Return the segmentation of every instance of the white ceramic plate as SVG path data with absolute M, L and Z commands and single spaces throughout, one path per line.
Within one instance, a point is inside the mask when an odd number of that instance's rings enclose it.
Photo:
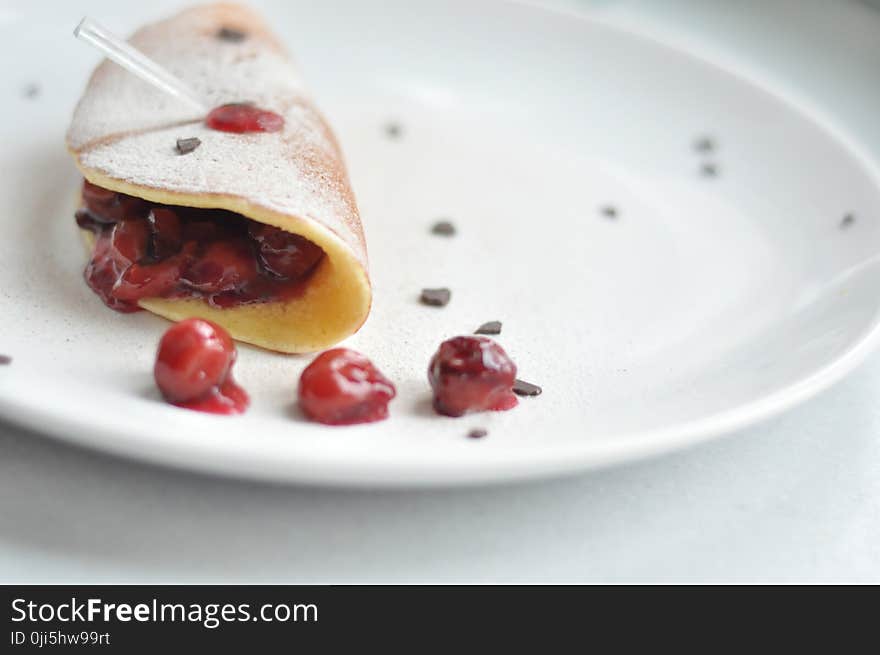
M 63 131 L 96 56 L 67 35 L 81 13 L 90 12 L 121 31 L 170 10 L 160 1 L 132 17 L 115 2 L 63 8 L 47 4 L 0 12 L 2 106 L 0 110 L 0 276 L 1 351 L 15 359 L 0 371 L 1 416 L 72 442 L 176 466 L 281 481 L 381 486 L 473 483 L 552 475 L 644 457 L 750 424 L 803 400 L 848 372 L 875 345 L 880 297 L 880 193 L 878 171 L 842 134 L 790 101 L 691 55 L 609 26 L 526 6 L 492 2 L 380 3 L 263 3 L 276 28 L 290 44 L 344 145 L 367 231 L 375 290 L 373 315 L 348 345 L 367 353 L 399 386 L 390 421 L 335 430 L 304 421 L 293 404 L 298 376 L 310 357 L 285 357 L 242 346 L 236 373 L 255 401 L 249 414 L 236 419 L 180 411 L 161 402 L 150 378 L 155 344 L 168 323 L 149 314 L 121 315 L 106 309 L 81 281 L 83 258 L 70 210 L 78 178 L 63 148 Z M 543 385 L 544 393 L 512 411 L 450 419 L 432 414 L 425 372 L 429 358 L 442 340 L 495 318 L 505 322 L 501 342 L 519 365 L 521 377 Z M 444 310 L 420 306 L 416 300 L 422 286 L 451 286 L 453 301 Z M 453 240 L 431 236 L 428 227 L 439 217 L 450 217 L 460 230 Z M 698 154 L 692 144 L 704 134 L 713 137 L 715 152 Z M 383 128 L 399 122 L 403 138 L 389 140 Z M 465 438 L 474 426 L 490 430 L 485 440 Z M 31 81 L 40 85 L 38 98 L 22 93 Z M 703 164 L 714 164 L 717 176 L 701 175 Z M 616 219 L 602 215 L 604 205 L 617 208 Z

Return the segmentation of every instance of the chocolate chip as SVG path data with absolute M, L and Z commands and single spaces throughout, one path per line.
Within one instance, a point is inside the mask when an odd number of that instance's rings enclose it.
M 447 288 L 438 288 L 434 289 L 423 289 L 421 293 L 420 300 L 423 304 L 431 306 L 439 306 L 441 307 L 447 305 L 451 297 L 451 291 Z
M 402 126 L 400 124 L 393 122 L 386 124 L 385 129 L 386 136 L 390 139 L 397 139 L 401 138 L 403 130 Z
M 542 388 L 531 383 L 518 379 L 516 379 L 512 388 L 512 391 L 519 396 L 539 396 L 542 392 Z
M 856 219 L 854 214 L 849 213 L 842 217 L 839 225 L 840 229 L 846 229 L 853 225 Z
M 200 146 L 201 142 L 199 138 L 191 137 L 192 138 L 177 139 L 176 146 L 178 153 L 182 155 L 190 153 Z
M 435 222 L 431 229 L 432 234 L 444 236 L 452 236 L 456 234 L 456 228 L 449 220 L 441 220 L 436 222 Z
M 241 42 L 247 38 L 247 33 L 240 30 L 232 29 L 234 28 L 223 27 L 218 31 L 216 35 L 218 39 L 229 42 Z
M 704 163 L 701 167 L 700 171 L 703 176 L 708 177 L 714 177 L 718 175 L 718 168 L 715 164 L 711 163 Z
M 694 143 L 694 148 L 697 152 L 706 153 L 713 152 L 715 149 L 715 143 L 709 136 L 704 136 L 697 139 Z
M 501 333 L 502 329 L 502 322 L 495 320 L 497 321 L 490 321 L 483 324 L 475 331 L 475 334 L 486 335 L 497 335 Z
M 618 215 L 618 211 L 614 206 L 606 205 L 601 208 L 600 211 L 603 216 L 610 219 L 616 219 Z
M 0 365 L 7 365 L 11 364 L 13 358 L 7 355 L 0 354 Z
M 29 83 L 24 87 L 22 92 L 25 98 L 29 99 L 33 99 L 38 98 L 41 92 L 41 89 L 39 85 L 35 83 Z
M 484 437 L 488 435 L 488 430 L 481 428 L 476 428 L 469 431 L 467 437 L 473 439 L 479 439 Z

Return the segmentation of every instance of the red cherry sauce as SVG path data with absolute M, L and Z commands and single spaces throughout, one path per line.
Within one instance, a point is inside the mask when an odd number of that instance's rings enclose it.
M 289 299 L 303 292 L 305 283 L 317 267 L 324 253 L 318 246 L 302 237 L 224 210 L 158 205 L 128 195 L 112 192 L 85 181 L 83 189 L 83 207 L 75 214 L 78 225 L 93 232 L 96 240 L 92 257 L 85 270 L 84 277 L 89 285 L 109 307 L 122 312 L 137 311 L 140 298 L 202 298 L 215 307 L 229 307 L 250 303 Z
M 329 425 L 346 425 L 384 420 L 388 415 L 388 404 L 396 395 L 396 387 L 363 355 L 347 348 L 336 348 L 323 352 L 311 362 L 301 375 L 298 391 L 299 404 L 304 413 L 312 420 Z
M 222 105 L 210 111 L 205 120 L 207 127 L 215 130 L 236 133 L 269 132 L 276 132 L 282 130 L 284 125 L 284 117 L 272 111 L 261 109 L 253 105 L 245 103 L 232 103 Z
M 443 342 L 430 362 L 428 376 L 434 395 L 433 406 L 438 413 L 450 416 L 460 416 L 472 411 L 507 410 L 517 405 L 518 401 L 512 390 L 516 376 L 516 366 L 503 349 L 494 340 L 481 336 L 461 336 Z
M 241 414 L 249 407 L 249 398 L 245 390 L 235 383 L 231 372 L 238 353 L 230 336 L 222 327 L 204 319 L 192 318 L 177 323 L 166 331 L 159 344 L 154 369 L 154 379 L 163 396 L 168 402 L 180 407 L 217 414 Z

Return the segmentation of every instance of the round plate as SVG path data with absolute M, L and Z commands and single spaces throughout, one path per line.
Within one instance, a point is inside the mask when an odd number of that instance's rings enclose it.
M 0 28 L 6 49 L 22 56 L 4 59 L 0 193 L 1 351 L 14 359 L 0 370 L 0 411 L 4 417 L 75 443 L 182 467 L 282 481 L 381 486 L 473 483 L 553 475 L 643 457 L 748 425 L 805 399 L 849 371 L 876 343 L 880 295 L 880 193 L 877 168 L 837 131 L 811 117 L 809 111 L 700 58 L 600 23 L 510 3 L 407 3 L 265 3 L 264 11 L 295 53 L 345 150 L 367 233 L 375 292 L 372 316 L 347 345 L 366 353 L 399 387 L 389 421 L 341 429 L 305 422 L 294 404 L 298 376 L 311 357 L 282 356 L 242 346 L 235 374 L 255 400 L 248 414 L 234 418 L 200 415 L 161 403 L 150 376 L 155 346 L 167 323 L 149 314 L 123 315 L 107 310 L 82 282 L 83 255 L 70 210 L 79 179 L 62 143 L 69 115 L 97 57 L 67 35 L 85 10 L 121 31 L 164 13 L 164 3 L 150 3 L 149 15 L 119 15 L 119 3 L 95 3 L 85 9 L 24 9 L 0 14 Z M 511 411 L 449 419 L 432 413 L 426 366 L 440 341 L 496 318 L 505 324 L 499 340 L 519 365 L 520 377 L 543 386 L 544 393 Z M 450 286 L 453 300 L 443 309 L 418 304 L 421 287 Z M 453 239 L 431 235 L 430 225 L 447 217 L 459 228 Z M 490 432 L 480 441 L 465 436 L 475 426 Z

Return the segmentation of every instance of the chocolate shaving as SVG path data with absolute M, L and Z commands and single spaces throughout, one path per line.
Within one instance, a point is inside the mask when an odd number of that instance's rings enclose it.
M 247 38 L 247 33 L 240 30 L 232 29 L 234 28 L 223 27 L 218 31 L 216 35 L 218 39 L 229 42 L 241 42 Z
M 616 219 L 618 215 L 618 211 L 614 206 L 606 205 L 601 208 L 600 211 L 603 216 L 610 219 Z
M 539 396 L 542 392 L 542 388 L 534 384 L 518 379 L 516 379 L 512 388 L 512 391 L 519 396 Z
M 421 293 L 420 300 L 425 305 L 442 307 L 448 304 L 451 298 L 451 291 L 447 288 L 438 288 L 434 289 L 423 289 Z
M 502 329 L 502 323 L 496 320 L 494 321 L 490 321 L 483 324 L 475 331 L 475 334 L 486 335 L 497 335 L 501 333 Z
M 35 83 L 28 83 L 23 89 L 23 94 L 25 98 L 29 99 L 33 99 L 38 98 L 41 92 L 41 89 L 39 85 Z
M 718 169 L 716 165 L 712 163 L 704 163 L 701 167 L 701 174 L 706 177 L 714 177 L 718 175 Z
M 697 152 L 706 153 L 713 152 L 715 149 L 715 144 L 713 140 L 708 136 L 704 136 L 697 139 L 694 143 L 694 148 Z
M 446 220 L 436 221 L 431 229 L 431 232 L 436 235 L 447 236 L 452 236 L 456 234 L 456 228 L 450 221 Z
M 11 364 L 13 358 L 7 355 L 0 354 L 0 365 L 7 365 Z
M 839 225 L 840 229 L 847 229 L 855 223 L 855 214 L 849 213 L 842 217 Z
M 392 121 L 385 126 L 385 132 L 389 139 L 399 139 L 402 135 L 403 130 L 401 125 Z
M 476 428 L 471 430 L 470 430 L 467 436 L 472 439 L 479 439 L 484 437 L 488 435 L 488 430 L 481 428 Z
M 196 137 L 190 137 L 192 138 L 177 139 L 176 144 L 176 149 L 180 155 L 187 154 L 193 151 L 201 145 L 201 140 Z

